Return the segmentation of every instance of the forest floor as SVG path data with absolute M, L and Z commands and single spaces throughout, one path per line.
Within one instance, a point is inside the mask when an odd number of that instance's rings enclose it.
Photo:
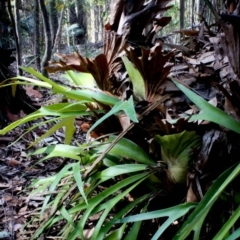
M 31 188 L 27 188 L 31 185 L 32 180 L 44 178 L 56 174 L 67 162 L 67 160 L 62 158 L 55 158 L 49 161 L 40 161 L 41 156 L 37 155 L 31 155 L 32 152 L 40 147 L 47 146 L 54 144 L 64 143 L 64 130 L 59 131 L 47 138 L 45 138 L 36 145 L 30 148 L 28 146 L 51 128 L 51 124 L 42 125 L 41 128 L 36 128 L 26 134 L 22 134 L 35 125 L 39 124 L 39 121 L 34 121 L 29 124 L 25 124 L 16 128 L 4 136 L 0 136 L 0 220 L 0 239 L 20 239 L 30 239 L 37 226 L 34 222 L 30 224 L 22 231 L 23 227 L 34 214 L 41 208 L 44 198 L 43 196 L 29 195 Z M 57 95 L 51 95 L 49 91 L 42 89 L 35 89 L 31 87 L 25 87 L 26 92 L 36 106 L 45 106 L 62 101 L 62 97 Z M 85 141 L 86 130 L 80 126 L 86 121 L 83 119 L 76 119 L 76 131 L 74 137 L 73 142 L 81 144 Z M 10 114 L 8 117 L 14 121 L 25 116 L 26 115 L 22 112 L 19 116 Z M 59 74 L 54 74 L 51 79 L 58 81 L 64 82 L 64 78 Z

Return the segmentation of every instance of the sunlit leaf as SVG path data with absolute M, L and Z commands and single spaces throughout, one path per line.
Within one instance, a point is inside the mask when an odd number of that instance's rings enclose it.
M 23 76 L 16 76 L 18 77 L 14 77 L 10 79 L 17 80 L 23 80 L 30 83 L 30 84 L 34 84 L 34 86 L 36 86 L 48 88 L 52 88 L 51 84 L 45 82 L 30 78 Z
M 129 76 L 131 83 L 132 81 L 133 87 L 133 92 L 135 96 L 141 100 L 145 100 L 146 99 L 145 92 L 145 88 L 144 81 L 140 73 L 129 60 L 126 56 L 122 56 L 122 59 L 123 61 Z
M 64 143 L 66 144 L 70 144 L 72 140 L 76 129 L 75 124 L 75 117 L 76 116 L 67 118 L 67 122 L 66 120 L 64 125 L 65 129 L 65 138 Z
M 71 70 L 70 71 L 66 71 L 66 73 L 62 75 L 64 78 L 73 83 L 77 86 L 82 86 L 87 87 L 94 88 L 94 80 L 93 76 L 89 73 L 75 72 Z
M 57 156 L 60 157 L 64 157 L 81 161 L 81 158 L 79 157 L 80 153 L 80 148 L 78 147 L 68 145 L 64 144 L 59 144 L 57 145 L 52 145 L 47 147 L 41 148 L 37 150 L 33 153 L 34 155 L 39 154 L 46 154 L 48 155 L 41 160 L 44 160 Z
M 105 169 L 100 172 L 96 173 L 93 177 L 93 179 L 98 179 L 101 181 L 98 183 L 101 183 L 107 180 L 123 174 L 126 174 L 141 171 L 145 171 L 147 167 L 147 165 L 143 164 L 118 164 L 120 165 L 113 166 Z
M 52 86 L 54 92 L 63 94 L 64 95 L 69 98 L 80 101 L 83 100 L 91 101 L 93 102 L 95 98 L 98 102 L 100 102 L 106 104 L 113 105 L 119 101 L 119 99 L 113 96 L 111 96 L 98 89 L 85 89 L 73 90 L 58 84 L 48 78 L 44 77 L 41 73 L 39 73 L 32 68 L 31 67 L 25 68 L 22 67 L 23 70 L 29 73 Z
M 79 104 L 75 105 L 64 104 L 58 103 L 60 104 L 54 104 L 47 107 L 42 107 L 38 110 L 30 114 L 25 117 L 14 122 L 9 125 L 1 130 L 0 131 L 0 135 L 6 134 L 6 133 L 15 128 L 23 124 L 36 119 L 48 116 L 58 117 L 65 118 L 81 116 L 88 116 L 92 114 L 91 112 L 86 111 L 86 106 L 84 105 Z

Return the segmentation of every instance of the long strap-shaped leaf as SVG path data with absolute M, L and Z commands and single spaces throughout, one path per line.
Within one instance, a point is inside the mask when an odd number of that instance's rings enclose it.
M 195 104 L 204 112 L 202 113 L 191 116 L 190 120 L 192 121 L 199 120 L 205 120 L 210 121 L 216 123 L 233 131 L 240 134 L 240 122 L 239 122 L 223 111 L 218 108 L 213 106 L 206 101 L 202 98 L 186 87 L 184 85 L 173 79 L 172 80 L 181 91 Z
M 238 206 L 238 208 L 236 210 L 224 225 L 221 229 L 216 235 L 213 239 L 213 240 L 224 239 L 227 235 L 230 229 L 234 226 L 235 222 L 239 219 L 240 215 L 240 206 Z
M 219 176 L 207 192 L 204 197 L 196 208 L 190 215 L 173 239 L 174 240 L 183 240 L 192 232 L 190 231 L 194 231 L 194 238 L 192 239 L 196 240 L 199 239 L 200 231 L 204 220 L 213 205 L 223 191 L 234 179 L 236 177 L 240 174 L 240 164 L 236 165 L 238 166 L 235 165 L 231 167 Z

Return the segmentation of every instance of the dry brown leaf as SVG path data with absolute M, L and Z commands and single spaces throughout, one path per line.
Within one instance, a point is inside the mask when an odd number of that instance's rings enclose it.
M 127 129 L 129 126 L 131 122 L 130 121 L 129 117 L 125 114 L 119 114 L 118 117 L 120 123 L 123 130 L 123 131 Z
M 9 194 L 7 194 L 3 196 L 2 200 L 6 203 L 8 203 L 14 206 L 16 206 L 20 203 L 19 202 L 18 198 Z
M 80 125 L 80 129 L 84 132 L 86 133 L 86 131 L 87 133 L 90 128 L 90 124 L 88 123 L 83 123 Z
M 6 113 L 8 119 L 12 122 L 16 121 L 20 119 L 20 116 L 15 114 L 13 114 L 10 112 L 8 107 L 6 105 L 5 109 Z
M 206 52 L 202 54 L 201 55 L 199 58 L 199 62 L 205 64 L 215 61 L 215 56 L 213 51 L 211 52 Z
M 6 161 L 6 164 L 12 167 L 19 167 L 17 166 L 22 165 L 22 163 L 17 160 L 13 159 L 10 159 Z
M 46 69 L 49 73 L 53 73 L 58 71 L 75 70 L 79 72 L 91 73 L 96 81 L 100 89 L 108 91 L 110 89 L 111 85 L 108 81 L 109 75 L 109 69 L 107 59 L 105 55 L 103 54 L 98 55 L 95 59 L 91 59 L 82 57 L 81 55 L 75 52 L 75 53 L 67 55 L 65 54 L 56 54 L 56 56 L 61 60 L 58 62 L 50 62 Z
M 27 86 L 23 88 L 25 89 L 27 95 L 31 98 L 36 99 L 41 99 L 43 97 L 41 93 L 37 90 L 33 89 L 33 87 L 31 86 Z
M 155 24 L 159 26 L 163 27 L 170 23 L 172 19 L 172 17 L 161 17 L 159 20 L 158 18 L 154 24 Z
M 96 228 L 91 228 L 93 229 L 85 229 L 83 232 L 83 234 L 86 239 L 90 239 L 94 232 L 94 229 Z
M 22 224 L 16 223 L 18 224 L 14 224 L 13 230 L 14 232 L 20 229 L 23 225 L 24 224 Z
M 191 182 L 190 181 L 189 187 L 188 189 L 186 198 L 186 202 L 198 202 L 199 200 L 197 196 L 194 192 L 192 187 L 193 183 Z

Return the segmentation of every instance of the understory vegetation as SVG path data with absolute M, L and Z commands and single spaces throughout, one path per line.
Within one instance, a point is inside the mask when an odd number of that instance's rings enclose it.
M 58 237 L 62 239 L 123 240 L 146 239 L 195 239 L 236 239 L 240 237 L 240 193 L 239 184 L 240 164 L 239 160 L 240 146 L 240 114 L 239 109 L 240 97 L 239 30 L 234 21 L 239 15 L 239 1 L 233 14 L 226 9 L 224 14 L 219 14 L 209 1 L 205 1 L 216 21 L 212 27 L 202 20 L 199 30 L 185 29 L 180 30 L 182 45 L 169 44 L 162 39 L 159 32 L 171 22 L 171 17 L 165 16 L 166 11 L 171 9 L 171 0 L 150 1 L 145 4 L 145 0 L 132 3 L 128 1 L 113 1 L 109 23 L 105 25 L 104 48 L 102 53 L 93 58 L 88 58 L 77 52 L 68 55 L 57 53 L 57 62 L 50 62 L 46 69 L 50 77 L 45 76 L 30 67 L 21 69 L 31 77 L 18 76 L 5 81 L 5 85 L 26 85 L 49 89 L 52 95 L 59 95 L 59 102 L 43 106 L 36 111 L 12 123 L 0 130 L 0 135 L 6 135 L 16 128 L 25 124 L 33 123 L 17 141 L 29 133 L 47 124 L 50 128 L 29 144 L 30 154 L 39 158 L 39 162 L 50 161 L 55 158 L 66 158 L 66 162 L 56 174 L 43 178 L 33 180 L 31 184 L 23 190 L 31 195 L 45 197 L 41 208 L 28 217 L 25 228 L 31 225 L 32 239 L 48 239 L 48 237 Z M 47 145 L 37 148 L 42 142 L 57 131 L 64 132 L 64 143 Z M 84 123 L 80 126 L 87 136 L 84 144 L 74 140 L 77 118 Z M 50 79 L 57 72 L 64 72 L 65 81 L 61 83 Z

